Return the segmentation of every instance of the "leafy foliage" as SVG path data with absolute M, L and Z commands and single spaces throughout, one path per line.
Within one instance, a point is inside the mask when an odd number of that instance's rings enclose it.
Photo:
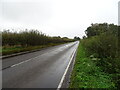
M 75 35 L 74 40 L 80 40 L 80 38 L 76 36 Z
M 85 30 L 85 32 L 87 36 L 87 37 L 91 37 L 94 36 L 99 35 L 106 32 L 113 33 L 117 36 L 117 34 L 118 26 L 113 24 L 106 24 L 108 23 L 99 24 L 95 23 L 97 24 L 91 24 L 91 26 L 86 29 L 88 30 Z
M 86 56 L 86 51 L 82 44 L 80 44 L 78 48 L 76 59 L 74 68 L 72 73 L 70 85 L 70 88 L 115 88 L 115 84 L 111 81 L 111 76 L 108 74 L 104 73 L 100 67 L 96 65 L 96 64 L 93 59 Z
M 102 24 L 92 24 L 92 26 L 88 27 L 86 31 L 85 30 L 87 38 L 83 39 L 81 42 L 83 46 L 84 46 L 87 53 L 87 55 L 88 57 L 93 56 L 93 58 L 97 58 L 97 60 L 95 61 L 97 65 L 101 67 L 104 72 L 111 74 L 113 78 L 113 80 L 116 84 L 116 87 L 120 88 L 119 83 L 120 85 L 120 60 L 119 62 L 120 58 L 120 46 L 119 48 L 120 40 L 120 33 L 119 29 L 120 27 L 116 26 L 118 25 L 104 23 Z
M 52 37 L 48 36 L 43 33 L 36 30 L 29 30 L 31 31 L 25 30 L 27 31 L 18 32 L 20 33 L 15 32 L 5 31 L 2 32 L 2 44 L 3 46 L 8 45 L 12 46 L 15 45 L 30 46 L 43 45 L 53 43 L 61 43 L 70 42 L 74 40 L 67 38 L 56 37 Z

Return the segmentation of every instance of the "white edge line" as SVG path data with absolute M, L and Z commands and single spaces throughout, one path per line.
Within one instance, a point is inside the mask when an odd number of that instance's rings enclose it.
M 58 90 L 61 88 L 63 82 L 67 72 L 72 61 L 75 53 L 77 49 L 77 47 L 73 52 L 68 65 L 64 73 L 58 86 L 57 89 Z

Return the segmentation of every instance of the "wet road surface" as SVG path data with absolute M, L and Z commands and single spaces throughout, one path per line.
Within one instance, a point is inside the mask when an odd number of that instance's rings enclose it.
M 3 88 L 57 88 L 63 75 L 66 68 L 68 64 L 72 54 L 74 51 L 75 50 L 77 49 L 79 42 L 73 42 L 71 43 L 65 44 L 52 47 L 44 49 L 40 51 L 30 53 L 13 57 L 8 58 L 4 59 L 3 60 L 3 68 L 2 72 L 3 78 L 2 77 L 3 81 L 2 85 L 3 83 Z

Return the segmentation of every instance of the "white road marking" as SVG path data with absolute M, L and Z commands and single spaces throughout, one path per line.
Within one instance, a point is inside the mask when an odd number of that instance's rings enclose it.
M 33 59 L 37 58 L 42 55 L 38 55 L 40 56 L 37 56 L 33 58 L 31 58 L 27 60 L 21 62 L 10 66 L 8 67 L 14 67 L 27 62 L 32 60 Z M 64 49 L 65 47 L 66 46 L 62 46 L 61 48 L 60 46 L 60 50 Z M 53 51 L 55 51 L 54 49 Z M 70 45 L 69 44 L 69 46 L 70 46 Z M 58 50 L 59 50 L 59 49 L 58 48 Z M 46 54 L 46 53 L 45 52 L 45 54 Z M 44 55 L 44 54 L 43 53 L 43 55 Z
M 74 56 L 77 49 L 76 47 L 75 50 L 73 52 L 69 62 L 67 68 L 66 68 L 64 73 L 59 84 L 57 88 L 57 90 L 60 90 L 61 87 L 66 75 L 70 65 L 72 61 Z
M 39 56 L 32 58 L 29 59 L 21 62 L 13 65 L 9 67 L 14 67 L 27 62 L 32 60 L 33 59 L 34 59 L 40 56 L 39 54 Z

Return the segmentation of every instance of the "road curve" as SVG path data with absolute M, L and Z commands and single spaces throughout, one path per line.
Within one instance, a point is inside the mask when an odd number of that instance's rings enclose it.
M 17 56 L 4 59 L 3 60 L 3 67 L 2 74 L 3 80 L 2 87 L 5 88 L 57 88 L 59 84 L 67 66 L 70 60 L 72 53 L 77 49 L 79 42 L 73 42 L 71 43 L 65 44 L 52 47 L 51 48 L 47 48 L 43 50 L 35 52 L 22 55 Z

